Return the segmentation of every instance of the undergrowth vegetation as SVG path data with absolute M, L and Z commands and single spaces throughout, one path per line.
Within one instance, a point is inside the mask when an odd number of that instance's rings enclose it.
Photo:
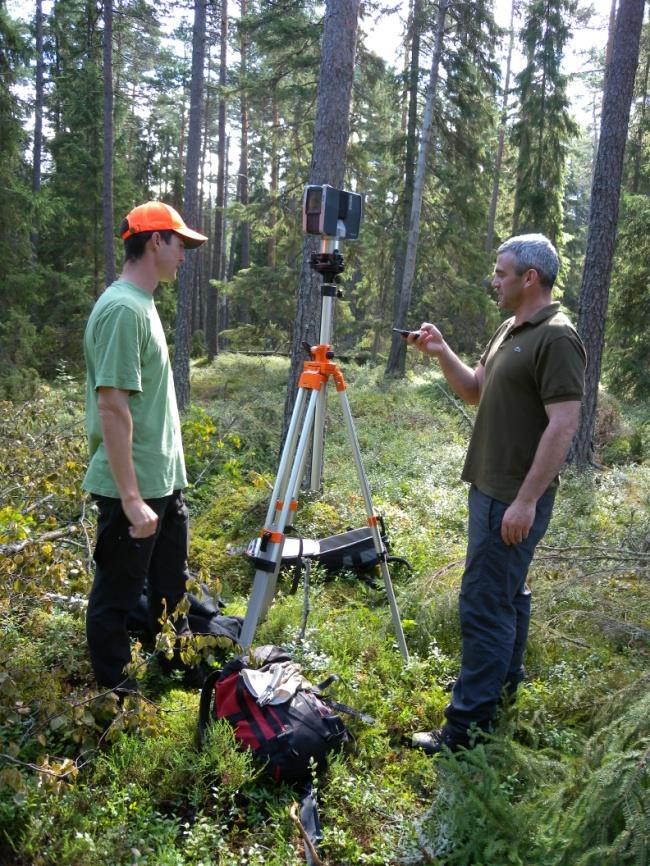
M 414 571 L 395 565 L 392 575 L 412 660 L 406 668 L 396 647 L 384 593 L 347 572 L 336 577 L 312 568 L 311 612 L 301 640 L 302 593 L 290 594 L 291 575 L 283 576 L 268 618 L 258 629 L 257 642 L 288 646 L 314 683 L 336 672 L 335 697 L 375 717 L 373 726 L 347 718 L 355 742 L 331 761 L 327 775 L 317 780 L 325 864 L 428 864 L 440 866 L 622 866 L 649 862 L 650 653 L 650 467 L 647 461 L 647 417 L 636 416 L 616 425 L 616 439 L 603 433 L 603 469 L 587 474 L 566 473 L 551 526 L 530 572 L 535 602 L 525 685 L 489 740 L 466 755 L 429 759 L 407 747 L 412 731 L 439 725 L 460 656 L 456 603 L 465 547 L 466 489 L 458 479 L 472 421 L 471 411 L 457 403 L 431 368 L 419 367 L 402 382 L 385 382 L 376 368 L 345 369 L 353 415 L 377 511 L 384 515 L 392 553 L 410 560 Z M 202 751 L 194 740 L 199 692 L 184 685 L 180 674 L 163 675 L 150 648 L 133 643 L 143 697 L 118 701 L 94 687 L 85 645 L 84 612 L 91 577 L 95 511 L 79 489 L 86 462 L 81 384 L 64 377 L 26 404 L 3 404 L 0 425 L 0 619 L 0 862 L 20 866 L 254 866 L 289 866 L 303 862 L 301 835 L 290 815 L 296 792 L 266 780 L 247 754 L 238 751 L 227 725 L 214 725 Z M 212 366 L 194 367 L 192 410 L 184 421 L 191 518 L 191 569 L 225 604 L 227 614 L 244 614 L 252 573 L 241 552 L 263 523 L 277 462 L 287 367 L 281 359 L 221 355 Z M 302 496 L 295 525 L 302 536 L 316 539 L 365 524 L 365 512 L 336 396 L 332 392 L 328 411 L 323 493 Z M 219 665 L 235 648 L 196 643 L 187 656 Z

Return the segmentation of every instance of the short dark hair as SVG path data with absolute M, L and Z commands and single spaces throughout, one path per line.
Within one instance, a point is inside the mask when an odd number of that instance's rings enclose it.
M 124 239 L 124 253 L 125 261 L 136 261 L 142 258 L 147 241 L 152 237 L 155 231 L 144 231 L 129 236 Z M 172 230 L 160 230 L 158 233 L 166 244 L 169 244 L 174 233 Z
M 553 287 L 559 268 L 559 260 L 557 252 L 550 240 L 541 234 L 527 234 L 512 237 L 502 244 L 497 250 L 497 255 L 507 252 L 513 254 L 515 271 L 520 276 L 529 269 L 535 269 L 539 276 L 541 285 L 548 289 Z

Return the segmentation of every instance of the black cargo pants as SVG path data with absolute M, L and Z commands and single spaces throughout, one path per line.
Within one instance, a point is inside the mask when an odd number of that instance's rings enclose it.
M 159 518 L 155 534 L 145 539 L 133 539 L 129 533 L 129 523 L 118 499 L 94 495 L 99 511 L 95 554 L 96 572 L 89 599 L 86 622 L 87 637 L 92 664 L 98 684 L 104 688 L 132 687 L 123 671 L 131 656 L 126 622 L 128 614 L 135 610 L 146 583 L 150 626 L 153 635 L 159 631 L 159 620 L 165 600 L 168 614 L 172 612 L 183 596 L 189 575 L 187 563 L 188 543 L 188 514 L 181 491 L 176 491 L 169 496 L 145 500 Z

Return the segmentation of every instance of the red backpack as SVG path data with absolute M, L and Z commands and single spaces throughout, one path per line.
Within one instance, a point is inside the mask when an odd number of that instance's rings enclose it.
M 301 687 L 286 702 L 260 705 L 248 687 L 242 672 L 248 668 L 266 672 L 274 664 L 291 663 L 291 656 L 280 648 L 267 646 L 256 649 L 255 656 L 261 664 L 249 665 L 247 656 L 237 657 L 209 675 L 202 688 L 199 715 L 199 740 L 203 741 L 208 724 L 214 719 L 223 718 L 228 720 L 241 747 L 250 749 L 256 757 L 265 763 L 267 771 L 274 780 L 291 783 L 302 783 L 309 779 L 311 765 L 324 769 L 328 753 L 342 746 L 351 736 L 341 719 L 320 695 L 318 687 Z

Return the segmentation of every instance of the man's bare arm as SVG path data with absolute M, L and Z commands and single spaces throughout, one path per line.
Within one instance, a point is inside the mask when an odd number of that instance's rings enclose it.
M 484 367 L 480 363 L 473 369 L 464 363 L 453 351 L 444 340 L 440 331 L 433 324 L 425 322 L 420 326 L 420 337 L 411 336 L 407 338 L 409 345 L 413 345 L 425 354 L 437 358 L 445 378 L 457 395 L 470 404 L 475 404 L 479 402 L 484 376 Z
M 566 458 L 580 419 L 580 401 L 568 401 L 545 405 L 549 422 L 539 442 L 533 462 L 519 490 L 516 498 L 506 511 L 502 520 L 501 535 L 506 544 L 518 544 L 527 537 L 535 518 L 536 504 L 560 470 Z
M 97 402 L 104 444 L 111 472 L 120 493 L 122 507 L 131 525 L 129 531 L 133 538 L 144 538 L 155 534 L 158 517 L 141 497 L 132 458 L 132 438 L 133 424 L 128 402 L 129 392 L 122 389 L 99 387 L 97 397 Z

